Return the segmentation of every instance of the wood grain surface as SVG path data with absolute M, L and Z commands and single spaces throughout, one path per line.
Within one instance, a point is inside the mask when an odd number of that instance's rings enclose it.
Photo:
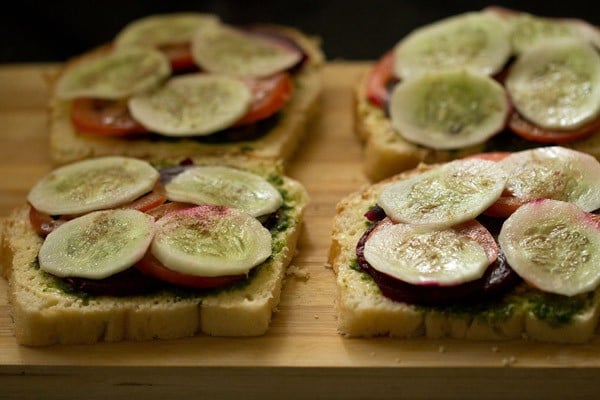
M 169 398 L 182 395 L 209 398 L 320 398 L 343 399 L 366 398 L 495 398 L 590 398 L 600 393 L 600 342 L 597 338 L 586 345 L 559 346 L 517 341 L 496 343 L 450 340 L 348 339 L 336 334 L 335 276 L 326 263 L 332 219 L 338 199 L 368 183 L 362 173 L 361 148 L 353 133 L 351 87 L 369 63 L 337 61 L 328 64 L 323 71 L 323 91 L 319 115 L 309 127 L 306 138 L 286 173 L 303 182 L 311 197 L 297 254 L 292 264 L 302 273 L 289 276 L 285 284 L 280 305 L 267 335 L 255 338 L 217 338 L 204 336 L 172 341 L 128 342 L 87 346 L 55 346 L 44 348 L 28 348 L 17 345 L 13 337 L 6 292 L 6 282 L 0 279 L 0 398 L 126 398 L 134 395 L 149 398 Z M 29 65 L 0 66 L 0 218 L 24 201 L 27 191 L 50 168 L 47 146 L 46 125 L 47 77 L 58 65 Z

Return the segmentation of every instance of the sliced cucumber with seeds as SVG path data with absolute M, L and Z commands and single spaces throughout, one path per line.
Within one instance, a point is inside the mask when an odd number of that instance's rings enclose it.
M 222 75 L 210 74 L 192 74 L 173 78 L 158 90 L 133 97 L 128 101 L 129 110 L 136 120 L 152 131 L 167 136 L 184 136 L 207 135 L 229 127 L 240 118 L 245 115 L 252 102 L 252 95 L 250 90 L 244 82 L 238 79 Z
M 510 69 L 506 82 L 507 89 L 516 108 L 525 118 L 542 127 L 553 129 L 572 129 L 578 127 L 600 115 L 600 55 L 592 46 L 579 41 L 563 40 L 544 44 L 531 49 L 521 55 Z
M 191 42 L 193 35 L 218 24 L 220 19 L 215 15 L 198 13 L 173 13 L 167 14 L 153 15 L 136 20 L 128 24 L 119 32 L 114 41 L 117 47 L 129 47 L 133 46 L 158 48 L 163 45 Z
M 505 254 L 509 264 L 522 278 L 534 286 L 545 291 L 570 296 L 594 290 L 600 282 L 600 222 L 597 216 L 585 212 L 573 204 L 554 200 L 544 199 L 529 203 L 521 207 L 506 220 L 499 235 L 499 243 Z
M 463 71 L 449 71 L 429 74 L 403 81 L 395 87 L 391 95 L 390 110 L 391 123 L 395 130 L 408 141 L 436 149 L 456 149 L 485 142 L 489 138 L 503 129 L 510 108 L 508 98 L 502 86 L 491 78 Z
M 515 53 L 519 54 L 524 52 L 545 42 L 550 42 L 559 41 L 565 39 L 573 39 L 588 42 L 597 46 L 600 45 L 600 31 L 595 27 L 583 21 L 574 19 L 569 19 L 549 18 L 537 16 L 521 12 L 505 12 L 501 14 L 505 19 L 509 25 L 511 44 Z
M 195 36 L 192 42 L 192 53 L 196 63 L 208 71 L 212 72 L 245 77 L 265 77 L 287 69 L 295 65 L 300 61 L 302 54 L 298 51 L 289 47 L 285 47 L 271 40 L 223 25 L 220 25 Z
M 478 12 L 471 12 L 447 18 L 425 26 L 414 31 L 398 43 L 394 50 L 394 71 L 397 77 L 404 79 L 435 71 L 446 70 L 466 69 L 480 74 L 491 75 L 501 70 L 507 61 L 511 53 L 511 48 L 508 33 L 508 28 L 504 21 L 499 17 L 490 13 Z
M 61 99 L 67 100 L 79 97 L 91 97 L 105 99 L 119 99 L 154 88 L 167 78 L 170 74 L 170 62 L 159 50 L 135 48 L 128 48 L 115 51 L 99 56 L 81 61 L 66 70 L 57 82 L 56 91 L 56 96 Z
M 513 153 L 499 162 L 499 166 L 505 171 L 509 177 L 506 188 L 512 195 L 527 201 L 542 198 L 546 198 L 574 203 L 584 210 L 590 212 L 600 208 L 600 164 L 593 156 L 566 148 L 556 146 L 540 148 Z
M 195 166 L 187 169 L 178 175 L 165 185 L 167 196 L 170 200 L 184 202 L 201 205 L 206 204 L 222 205 L 239 209 L 246 212 L 254 217 L 265 215 L 276 211 L 283 202 L 282 196 L 277 189 L 261 176 L 234 168 L 222 166 Z
M 364 253 L 365 258 L 373 268 L 392 277 L 411 284 L 420 285 L 454 285 L 480 278 L 490 263 L 485 250 L 479 243 L 454 229 L 432 230 L 424 231 L 418 226 L 400 223 L 394 224 L 388 218 L 376 227 L 369 237 L 365 244 Z
M 55 169 L 36 183 L 29 193 L 27 198 L 31 205 L 40 211 L 53 215 L 62 215 L 77 214 L 114 207 L 130 202 L 151 190 L 159 179 L 159 173 L 148 163 L 144 161 L 125 157 L 113 156 L 84 160 Z
M 268 230 L 262 226 L 258 220 L 239 210 L 222 206 L 205 205 L 189 209 L 173 212 L 158 220 L 155 238 L 151 246 L 151 253 L 168 268 L 186 274 L 206 277 L 245 274 L 251 269 L 266 260 L 271 254 L 271 236 Z
M 106 210 L 93 212 L 66 222 L 57 228 L 47 236 L 39 251 L 39 263 L 42 270 L 59 277 L 77 277 L 95 279 L 102 279 L 122 271 L 130 267 L 142 258 L 148 249 L 154 234 L 154 219 L 149 215 L 136 210 Z
M 387 216 L 395 221 L 419 225 L 423 227 L 440 229 L 449 227 L 468 220 L 473 219 L 485 210 L 499 198 L 505 186 L 507 175 L 495 162 L 481 159 L 466 159 L 454 161 L 415 176 L 387 185 L 381 192 L 378 203 L 385 211 Z

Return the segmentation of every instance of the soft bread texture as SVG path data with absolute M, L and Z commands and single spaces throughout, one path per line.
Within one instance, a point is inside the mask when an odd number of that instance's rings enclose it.
M 382 109 L 371 104 L 367 98 L 366 89 L 368 76 L 371 71 L 364 71 L 354 89 L 354 103 L 353 107 L 355 132 L 364 147 L 364 173 L 370 181 L 375 182 L 416 167 L 420 163 L 430 164 L 449 161 L 485 151 L 494 151 L 499 149 L 491 148 L 484 143 L 454 150 L 437 150 L 412 143 L 406 140 L 392 127 L 390 119 Z M 590 154 L 600 160 L 600 132 L 587 138 L 570 143 L 561 144 L 561 146 Z
M 258 139 L 225 143 L 204 143 L 190 138 L 182 139 L 144 138 L 128 139 L 80 133 L 73 128 L 70 118 L 71 101 L 62 101 L 51 95 L 49 108 L 50 155 L 53 163 L 59 165 L 87 158 L 108 155 L 120 155 L 152 160 L 156 160 L 169 157 L 239 155 L 286 161 L 291 158 L 304 135 L 306 126 L 318 109 L 321 88 L 320 69 L 324 61 L 324 55 L 320 48 L 320 41 L 316 38 L 307 36 L 298 30 L 290 27 L 267 25 L 271 29 L 276 30 L 291 38 L 302 47 L 310 58 L 294 77 L 294 93 L 291 99 L 280 112 L 279 118 L 275 126 Z M 64 68 L 107 50 L 104 46 L 78 57 L 66 64 Z
M 436 308 L 415 306 L 391 300 L 383 296 L 371 277 L 356 268 L 356 244 L 367 228 L 364 213 L 374 206 L 383 187 L 393 181 L 403 179 L 431 168 L 421 163 L 417 168 L 397 175 L 348 195 L 338 203 L 332 229 L 332 241 L 329 253 L 329 261 L 336 275 L 337 293 L 338 329 L 340 334 L 351 337 L 390 336 L 404 338 L 423 336 L 430 338 L 451 338 L 475 340 L 505 340 L 525 337 L 532 340 L 557 343 L 582 343 L 590 340 L 594 336 L 600 313 L 600 289 L 583 296 L 585 303 L 568 323 L 556 323 L 550 318 L 545 318 L 543 302 L 537 300 L 540 294 L 523 283 L 498 304 L 483 308 L 474 303 L 472 309 L 458 308 L 452 306 Z
M 284 226 L 273 234 L 273 255 L 260 265 L 247 284 L 237 285 L 226 289 L 182 294 L 166 290 L 151 295 L 122 297 L 100 296 L 82 296 L 65 292 L 56 278 L 40 270 L 37 265 L 37 255 L 43 240 L 32 230 L 28 217 L 29 207 L 25 205 L 13 211 L 2 225 L 2 240 L 0 264 L 9 284 L 8 294 L 17 343 L 34 346 L 93 343 L 103 341 L 170 339 L 202 334 L 218 336 L 254 336 L 264 334 L 268 329 L 272 315 L 278 305 L 286 268 L 295 254 L 304 209 L 308 201 L 307 192 L 300 183 L 280 175 L 281 165 L 272 165 L 260 160 L 247 160 L 243 162 L 238 158 L 227 161 L 216 159 L 195 160 L 197 164 L 212 164 L 217 163 L 240 167 L 275 178 L 284 196 Z

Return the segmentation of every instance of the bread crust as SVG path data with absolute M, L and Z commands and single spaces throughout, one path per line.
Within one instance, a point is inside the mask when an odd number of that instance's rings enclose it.
M 127 139 L 106 136 L 85 134 L 77 131 L 72 125 L 70 119 L 71 102 L 58 99 L 51 93 L 49 104 L 50 159 L 56 166 L 87 158 L 109 155 L 121 155 L 150 160 L 155 160 L 170 157 L 239 155 L 286 161 L 291 158 L 304 135 L 306 125 L 317 112 L 321 90 L 320 71 L 325 58 L 320 48 L 320 39 L 306 35 L 295 28 L 275 25 L 267 26 L 289 37 L 302 47 L 309 57 L 298 73 L 294 75 L 294 93 L 291 99 L 280 112 L 279 119 L 274 127 L 257 139 L 225 143 L 203 143 L 192 138 L 172 139 L 151 138 Z M 110 46 L 101 46 L 66 63 L 60 73 L 77 63 L 106 51 Z
M 328 259 L 336 275 L 338 324 L 338 333 L 350 337 L 363 337 L 386 336 L 405 338 L 424 336 L 428 338 L 448 338 L 495 341 L 524 338 L 538 341 L 558 343 L 580 343 L 589 341 L 594 336 L 600 313 L 600 289 L 585 295 L 584 304 L 568 323 L 560 323 L 540 312 L 539 292 L 522 283 L 498 303 L 485 309 L 456 308 L 451 305 L 436 308 L 411 305 L 384 297 L 371 277 L 356 267 L 356 244 L 367 228 L 364 213 L 375 204 L 383 187 L 391 182 L 404 179 L 432 168 L 431 165 L 421 164 L 416 168 L 399 174 L 372 185 L 368 185 L 342 199 L 337 205 L 332 230 L 332 239 Z
M 3 276 L 8 280 L 8 295 L 17 343 L 30 346 L 43 346 L 55 344 L 86 344 L 104 341 L 171 339 L 203 334 L 217 336 L 255 336 L 264 334 L 268 329 L 272 315 L 278 305 L 286 269 L 295 254 L 304 209 L 308 201 L 308 194 L 299 182 L 280 175 L 282 165 L 269 163 L 262 160 L 233 158 L 227 161 L 220 158 L 194 160 L 199 164 L 218 164 L 244 168 L 267 177 L 277 177 L 279 189 L 284 193 L 286 227 L 272 233 L 274 251 L 271 257 L 257 268 L 256 272 L 246 284 L 225 289 L 192 293 L 185 295 L 166 290 L 151 295 L 118 297 L 106 296 L 85 296 L 66 292 L 56 278 L 40 270 L 37 264 L 37 254 L 43 241 L 32 228 L 28 218 L 29 206 L 24 205 L 16 209 L 3 221 L 0 252 Z M 167 165 L 172 162 L 163 160 Z

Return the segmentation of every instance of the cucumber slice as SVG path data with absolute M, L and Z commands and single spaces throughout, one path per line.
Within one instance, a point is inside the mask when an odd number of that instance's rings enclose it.
M 156 48 L 164 45 L 191 42 L 192 37 L 196 33 L 214 26 L 220 22 L 218 17 L 210 14 L 194 13 L 174 13 L 170 14 L 165 14 L 153 15 L 138 19 L 126 25 L 117 35 L 114 41 L 115 45 L 119 48 L 132 46 Z
M 230 75 L 248 77 L 265 77 L 287 69 L 297 64 L 303 55 L 299 52 L 276 43 L 265 38 L 240 31 L 224 25 L 220 25 L 194 36 L 192 43 L 192 53 L 196 63 L 209 72 L 220 73 Z
M 417 29 L 400 41 L 394 48 L 394 71 L 397 78 L 405 79 L 433 71 L 447 70 L 466 69 L 479 74 L 491 75 L 501 70 L 507 61 L 511 53 L 508 28 L 504 21 L 499 17 L 490 13 L 480 12 L 469 12 L 444 19 Z
M 39 252 L 39 263 L 42 270 L 59 277 L 77 277 L 95 279 L 102 279 L 122 271 L 130 267 L 143 257 L 150 245 L 154 234 L 154 219 L 149 215 L 136 210 L 123 210 L 97 211 L 71 220 L 61 225 L 48 235 L 42 245 Z
M 373 230 L 365 244 L 364 251 L 365 258 L 374 269 L 408 283 L 418 285 L 438 285 L 443 286 L 459 284 L 480 278 L 490 263 L 484 248 L 474 240 L 454 229 L 423 231 L 420 227 L 408 224 L 399 223 L 395 224 L 387 218 Z
M 436 149 L 456 149 L 485 142 L 489 138 L 503 129 L 509 112 L 509 102 L 504 89 L 500 84 L 491 78 L 462 71 L 451 71 L 434 73 L 403 81 L 395 87 L 391 95 L 390 108 L 391 123 L 394 129 L 408 141 Z
M 473 219 L 495 202 L 500 196 L 505 186 L 507 175 L 495 162 L 481 159 L 464 159 L 454 161 L 420 174 L 387 185 L 381 192 L 378 203 L 384 210 L 387 216 L 396 222 L 403 222 L 429 228 L 442 229 Z
M 252 216 L 257 217 L 274 212 L 283 204 L 283 198 L 277 189 L 261 176 L 234 168 L 222 166 L 199 166 L 186 169 L 164 186 L 169 200 L 192 203 L 198 205 L 207 204 L 222 205 L 239 209 L 246 212 Z
M 169 61 L 160 51 L 151 49 L 129 48 L 115 51 L 79 62 L 66 70 L 64 74 L 59 78 L 56 88 L 56 96 L 61 99 L 68 100 L 80 97 L 91 97 L 105 99 L 119 99 L 154 88 L 170 75 L 171 70 Z
M 566 148 L 556 146 L 540 148 L 513 153 L 499 162 L 499 166 L 506 172 L 509 177 L 506 188 L 513 196 L 529 201 L 541 198 L 545 198 L 574 203 L 585 211 L 590 212 L 600 208 L 600 164 L 593 156 Z
M 81 161 L 55 169 L 36 183 L 29 193 L 27 198 L 30 204 L 38 210 L 53 215 L 69 215 L 82 213 L 119 206 L 132 201 L 151 190 L 159 179 L 159 173 L 147 162 L 131 158 L 112 156 Z
M 168 268 L 186 274 L 205 277 L 244 274 L 248 273 L 250 269 L 266 260 L 271 254 L 271 236 L 268 230 L 262 226 L 258 220 L 239 210 L 222 206 L 210 205 L 202 205 L 194 208 L 173 212 L 158 220 L 156 234 L 151 246 L 151 253 Z
M 543 199 L 526 204 L 513 213 L 505 222 L 499 235 L 499 243 L 505 254 L 509 264 L 522 278 L 534 286 L 545 291 L 568 296 L 572 296 L 594 290 L 600 282 L 600 223 L 598 217 L 583 211 L 574 204 L 548 199 Z
M 509 12 L 502 15 L 508 23 L 511 43 L 513 50 L 516 54 L 522 53 L 545 42 L 549 43 L 566 39 L 573 39 L 582 41 L 597 45 L 600 44 L 600 33 L 596 27 L 590 25 L 583 21 L 574 19 L 562 19 L 541 17 L 521 12 Z
M 246 113 L 252 103 L 252 93 L 246 84 L 238 79 L 221 75 L 209 74 L 191 74 L 170 79 L 166 84 L 156 91 L 132 97 L 128 104 L 129 109 L 134 118 L 147 128 L 157 133 L 167 136 L 196 136 L 207 135 L 229 127 Z
M 521 55 L 512 66 L 506 79 L 506 87 L 516 108 L 525 118 L 542 127 L 552 129 L 574 129 L 597 117 L 600 113 L 600 55 L 592 46 L 579 41 L 563 40 L 544 44 L 531 49 Z

